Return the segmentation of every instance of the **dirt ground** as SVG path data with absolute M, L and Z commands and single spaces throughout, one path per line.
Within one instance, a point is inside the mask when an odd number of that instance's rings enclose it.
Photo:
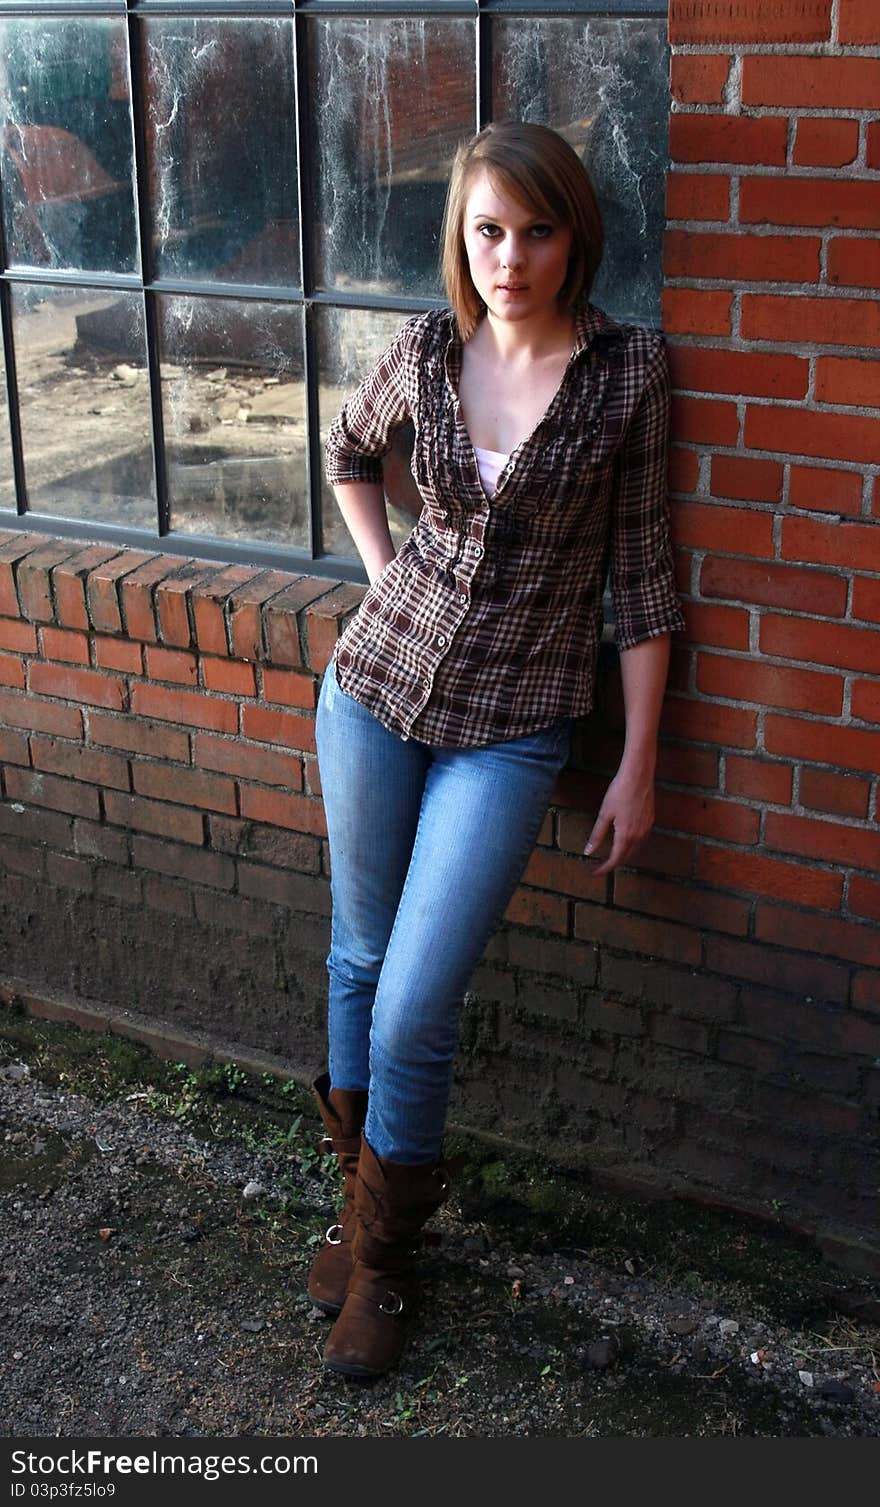
M 631 1200 L 462 1135 L 450 1135 L 447 1150 L 466 1157 L 450 1202 L 433 1221 L 443 1240 L 426 1258 L 423 1299 L 399 1370 L 371 1384 L 351 1382 L 322 1370 L 321 1349 L 331 1321 L 316 1313 L 304 1293 L 308 1265 L 328 1223 L 336 1187 L 332 1167 L 317 1151 L 320 1128 L 307 1092 L 294 1081 L 221 1061 L 197 1070 L 160 1059 L 120 1037 L 40 1021 L 5 1006 L 0 1013 L 0 1317 L 7 1366 L 0 1373 L 0 1433 L 13 1436 L 161 1437 L 876 1436 L 880 1431 L 880 1293 L 876 1285 L 830 1266 L 808 1244 L 760 1224 L 673 1200 Z

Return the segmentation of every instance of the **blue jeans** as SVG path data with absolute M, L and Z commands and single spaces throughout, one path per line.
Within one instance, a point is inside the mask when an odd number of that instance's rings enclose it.
M 477 748 L 446 747 L 399 737 L 338 686 L 332 660 L 325 673 L 317 706 L 316 743 L 330 847 L 332 912 L 328 1012 L 330 1081 L 337 1088 L 370 1090 L 365 1135 L 376 1155 L 406 1164 L 436 1160 L 445 1124 L 460 1009 L 468 981 L 510 901 L 535 844 L 557 776 L 568 759 L 573 719 L 566 715 L 538 733 Z

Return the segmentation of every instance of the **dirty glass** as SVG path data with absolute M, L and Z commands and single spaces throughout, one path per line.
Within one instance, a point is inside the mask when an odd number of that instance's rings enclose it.
M 382 354 L 407 318 L 405 314 L 362 309 L 340 309 L 323 306 L 315 309 L 319 375 L 319 412 L 322 454 L 330 424 L 346 400 Z M 333 492 L 324 478 L 322 469 L 322 508 L 323 526 L 322 551 L 348 558 L 357 558 L 357 552 L 335 500 Z M 415 518 L 392 506 L 389 510 L 389 524 L 393 538 L 397 544 L 411 531 Z
M 163 296 L 158 299 L 162 395 L 171 528 L 179 532 L 307 549 L 310 545 L 305 393 L 303 375 L 302 311 L 296 306 L 241 299 Z
M 156 270 L 159 276 L 190 276 L 222 282 L 298 286 L 301 280 L 297 215 L 296 132 L 294 106 L 292 21 L 281 18 L 263 19 L 177 17 L 149 18 L 144 23 L 146 127 Z
M 123 18 L 71 16 L 62 19 L 5 17 L 0 24 L 0 146 L 4 223 L 10 264 L 57 269 L 132 273 L 138 270 L 137 220 L 133 185 L 133 156 L 126 26 Z
M 517 118 L 547 123 L 564 135 L 591 170 L 598 192 L 605 230 L 605 254 L 590 297 L 617 318 L 651 324 L 657 323 L 662 285 L 662 241 L 668 122 L 668 54 L 665 17 L 567 17 L 563 19 L 519 16 L 515 18 L 493 18 L 493 112 L 496 119 Z
M 456 144 L 475 129 L 475 31 L 472 21 L 398 17 L 346 18 L 313 19 L 309 27 L 309 70 L 315 117 L 312 136 L 317 200 L 314 228 L 315 275 L 317 287 L 378 295 L 394 293 L 435 297 L 441 293 L 436 268 L 445 189 Z
M 150 430 L 150 408 L 142 293 L 17 283 L 12 289 L 13 318 L 24 457 L 29 506 L 35 512 L 154 530 L 157 522 Z
M 8 418 L 8 403 L 6 381 L 5 352 L 0 341 L 0 510 L 16 511 L 16 500 L 10 434 Z

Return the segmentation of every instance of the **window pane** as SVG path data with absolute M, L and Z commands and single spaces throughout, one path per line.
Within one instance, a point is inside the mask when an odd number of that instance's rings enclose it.
M 309 548 L 308 478 L 301 308 L 248 300 L 168 296 L 158 299 L 164 424 L 172 529 L 194 534 L 272 543 L 287 547 Z
M 314 20 L 310 28 L 317 211 L 315 254 L 317 286 L 437 297 L 440 290 L 436 267 L 445 188 L 456 143 L 475 129 L 475 28 L 469 20 L 373 18 Z
M 319 406 L 322 455 L 329 427 L 342 405 L 386 349 L 407 316 L 397 313 L 357 309 L 339 309 L 316 306 L 319 373 Z M 322 508 L 323 526 L 322 551 L 353 559 L 359 558 L 332 491 L 324 478 L 322 466 Z M 389 508 L 389 523 L 393 539 L 398 543 L 412 530 L 414 518 L 395 508 Z
M 156 516 L 142 294 L 18 285 L 12 287 L 14 331 L 25 466 L 30 510 L 156 531 Z
M 164 276 L 193 276 L 228 282 L 300 285 L 295 124 L 293 94 L 292 21 L 180 17 L 145 21 L 145 90 L 151 198 L 158 273 Z
M 138 266 L 126 26 L 123 19 L 74 18 L 26 20 L 11 17 L 0 22 L 0 46 L 6 69 L 0 85 L 0 168 L 3 180 L 3 209 L 10 263 L 92 271 L 135 272 Z
M 0 510 L 16 511 L 16 501 L 10 435 L 8 419 L 8 403 L 6 383 L 5 354 L 0 340 Z
M 563 133 L 590 168 L 598 189 L 606 236 L 604 259 L 591 294 L 592 300 L 619 318 L 652 324 L 658 319 L 662 284 L 661 240 L 664 221 L 664 188 L 668 134 L 668 54 L 665 17 L 556 19 L 516 17 L 493 20 L 494 117 L 542 121 Z

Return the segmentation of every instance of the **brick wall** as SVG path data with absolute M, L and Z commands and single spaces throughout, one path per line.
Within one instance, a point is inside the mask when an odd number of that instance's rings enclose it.
M 465 1015 L 452 1111 L 459 1119 L 545 1145 L 558 1157 L 615 1177 L 784 1219 L 845 1263 L 880 1266 L 877 1123 L 880 1100 L 880 636 L 880 319 L 880 14 L 873 0 L 673 0 L 670 17 L 672 102 L 663 313 L 676 389 L 670 481 L 687 636 L 678 636 L 662 725 L 657 824 L 636 868 L 596 881 L 581 848 L 622 744 L 622 699 L 612 654 L 603 661 L 601 704 L 584 724 L 519 890 L 474 979 Z M 127 1006 L 160 1022 L 168 1035 L 198 1029 L 239 1049 L 275 1052 L 304 1076 L 323 1062 L 329 863 L 312 734 L 318 679 L 362 588 L 9 531 L 0 534 L 0 941 L 7 994 L 76 997 L 88 1007 Z

